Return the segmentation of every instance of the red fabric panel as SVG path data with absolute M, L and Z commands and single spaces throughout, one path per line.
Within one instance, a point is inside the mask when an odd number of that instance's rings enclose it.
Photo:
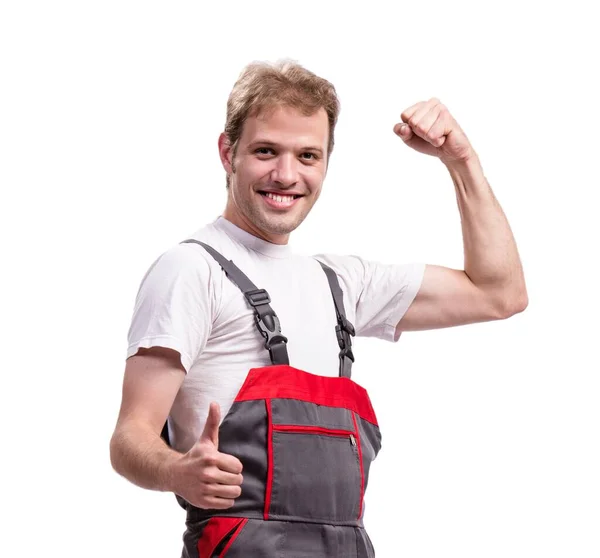
M 363 419 L 377 426 L 377 419 L 366 390 L 347 377 L 328 377 L 312 374 L 292 367 L 288 365 L 274 365 L 266 367 L 251 369 L 235 400 L 237 402 L 261 399 L 286 398 L 299 400 L 327 406 L 344 408 L 354 411 Z
M 353 412 L 352 417 L 354 422 L 356 439 L 360 469 L 361 483 L 360 495 L 358 519 L 360 520 L 362 513 L 364 494 L 364 471 L 362 453 L 360 435 L 360 433 L 357 422 L 356 417 Z
M 235 541 L 244 527 L 248 521 L 248 518 L 242 520 L 226 545 L 219 557 L 220 558 L 224 558 L 227 552 L 231 546 Z M 199 557 L 202 558 L 202 556 Z
M 268 425 L 267 442 L 267 456 L 268 460 L 266 488 L 264 514 L 264 519 L 269 520 L 269 511 L 271 498 L 273 475 L 273 427 L 271 405 L 270 399 L 266 399 L 266 408 Z
M 213 555 L 215 549 L 225 536 L 238 526 L 243 520 L 242 518 L 232 517 L 211 517 L 202 533 L 197 545 L 199 558 L 208 558 Z

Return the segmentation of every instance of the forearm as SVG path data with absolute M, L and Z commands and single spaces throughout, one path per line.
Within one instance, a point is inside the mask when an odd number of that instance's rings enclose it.
M 162 439 L 148 427 L 136 424 L 126 424 L 116 429 L 110 443 L 110 453 L 112 465 L 116 472 L 123 476 L 133 483 L 143 488 L 160 491 L 172 491 L 171 465 L 181 458 L 181 454 L 169 448 Z
M 523 270 L 515 240 L 507 219 L 489 184 L 486 179 L 478 158 L 475 154 L 466 162 L 446 164 L 455 186 L 461 220 L 464 248 L 464 271 L 475 285 L 490 295 L 502 309 L 510 312 L 522 310 L 527 304 L 527 296 Z

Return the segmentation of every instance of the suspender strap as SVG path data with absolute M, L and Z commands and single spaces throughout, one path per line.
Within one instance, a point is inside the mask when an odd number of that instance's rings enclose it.
M 289 364 L 289 360 L 286 345 L 288 339 L 282 335 L 279 319 L 269 304 L 271 300 L 266 290 L 257 288 L 247 276 L 230 260 L 225 259 L 221 254 L 205 243 L 189 238 L 181 243 L 195 243 L 204 247 L 208 252 L 220 265 L 229 278 L 243 293 L 248 302 L 253 308 L 257 328 L 265 340 L 265 348 L 269 351 L 272 364 L 277 365 Z
M 336 334 L 340 351 L 339 355 L 340 363 L 340 376 L 350 378 L 352 364 L 355 359 L 351 347 L 351 336 L 355 336 L 355 330 L 352 324 L 346 318 L 343 300 L 343 294 L 339 284 L 337 276 L 331 268 L 319 261 L 327 277 L 335 306 L 338 324 L 336 327 Z

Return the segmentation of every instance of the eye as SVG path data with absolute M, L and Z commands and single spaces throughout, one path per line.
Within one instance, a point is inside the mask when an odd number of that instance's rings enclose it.
M 265 147 L 261 147 L 257 149 L 256 148 L 255 153 L 262 155 L 267 155 L 271 153 L 273 153 L 273 151 L 271 148 Z
M 306 160 L 316 160 L 316 158 L 317 158 L 315 154 L 311 152 L 306 152 L 302 154 L 303 158 L 304 156 L 308 156 L 308 159 Z

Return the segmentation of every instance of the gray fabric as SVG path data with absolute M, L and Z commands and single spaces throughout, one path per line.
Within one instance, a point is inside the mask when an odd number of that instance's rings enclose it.
M 235 514 L 246 517 L 262 517 L 266 486 L 267 464 L 267 421 L 266 408 L 264 400 L 242 402 L 234 403 L 225 419 L 221 425 L 219 433 L 219 451 L 238 457 L 243 464 L 243 474 L 242 495 L 236 499 L 235 507 Z
M 360 503 L 361 479 L 357 448 L 351 442 L 349 436 L 341 437 L 325 435 L 292 433 L 274 431 L 273 436 L 273 482 L 269 517 L 280 519 L 300 519 L 333 523 L 357 523 Z
M 290 424 L 312 426 L 318 426 L 326 428 L 337 429 L 354 430 L 354 425 L 351 414 L 349 410 L 337 407 L 331 407 L 290 399 L 274 399 L 272 402 L 272 418 L 273 424 Z
M 364 492 L 366 492 L 370 471 L 371 462 L 373 462 L 381 448 L 381 434 L 379 428 L 371 423 L 362 419 L 357 414 L 356 416 L 360 440 L 363 463 L 364 483 Z
M 226 553 L 226 558 L 363 558 L 374 558 L 375 554 L 370 540 L 364 529 L 353 527 L 344 527 L 320 524 L 298 523 L 275 521 L 264 522 L 255 520 L 249 520 Z M 216 554 L 212 557 L 205 558 L 217 558 Z

